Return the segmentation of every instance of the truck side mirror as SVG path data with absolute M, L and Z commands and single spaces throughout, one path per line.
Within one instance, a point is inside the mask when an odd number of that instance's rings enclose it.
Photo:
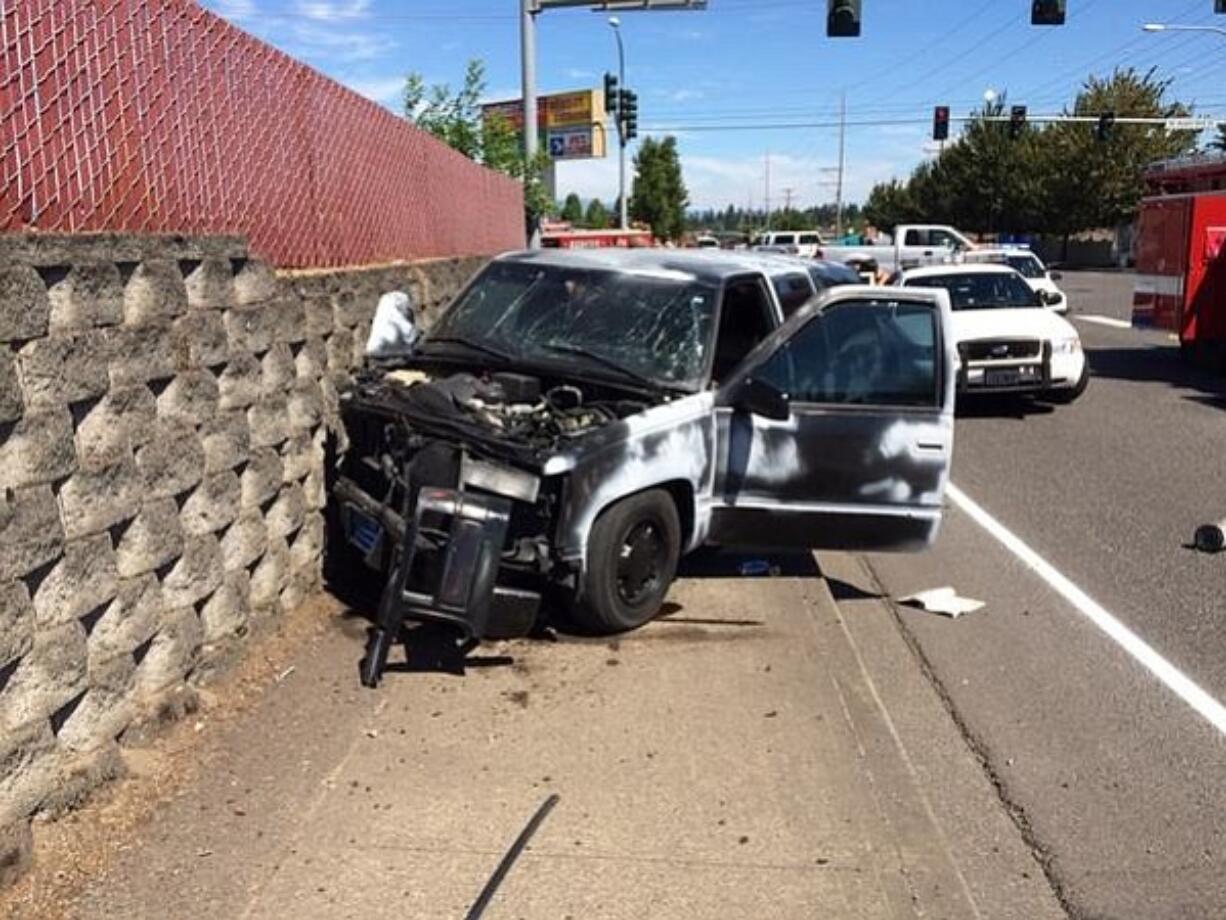
M 787 421 L 791 414 L 788 396 L 770 384 L 750 376 L 739 382 L 730 396 L 729 402 L 733 409 L 746 412 L 776 421 Z
M 1060 281 L 1064 278 L 1062 272 L 1058 271 L 1050 271 L 1048 274 L 1049 279 L 1053 281 Z

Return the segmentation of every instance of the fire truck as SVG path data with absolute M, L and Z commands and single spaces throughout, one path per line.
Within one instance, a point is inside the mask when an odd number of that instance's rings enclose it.
M 585 249 L 600 248 L 643 248 L 655 246 L 655 242 L 650 229 L 639 227 L 625 230 L 615 229 L 575 229 L 569 222 L 543 222 L 541 230 L 541 245 L 545 248 Z
M 1145 196 L 1140 205 L 1135 246 L 1136 276 L 1132 321 L 1135 326 L 1151 326 L 1177 333 L 1183 354 L 1200 363 L 1226 368 L 1226 155 L 1201 155 L 1156 163 L 1145 172 Z

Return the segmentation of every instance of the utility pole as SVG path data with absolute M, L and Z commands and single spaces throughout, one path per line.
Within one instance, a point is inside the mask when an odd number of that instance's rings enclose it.
M 536 89 L 536 51 L 535 16 L 539 9 L 534 0 L 521 0 L 521 65 L 524 126 L 523 131 L 523 145 L 525 161 L 528 166 L 524 175 L 525 184 L 531 181 L 531 168 L 536 159 L 538 148 L 538 111 Z M 530 229 L 529 248 L 539 248 L 539 226 Z
M 768 232 L 771 228 L 771 197 L 770 174 L 770 153 L 768 149 L 765 156 L 765 228 Z
M 792 207 L 792 201 L 795 189 L 792 187 L 787 187 L 783 189 L 785 200 L 785 211 L 791 212 Z
M 846 101 L 846 95 L 845 91 L 841 94 L 840 117 L 839 149 L 838 174 L 836 192 L 836 236 L 841 238 L 843 234 L 843 199 L 845 164 Z

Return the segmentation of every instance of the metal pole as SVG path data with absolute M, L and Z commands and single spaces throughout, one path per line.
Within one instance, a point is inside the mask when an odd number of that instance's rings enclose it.
M 538 10 L 537 0 L 521 0 L 521 55 L 523 110 L 523 148 L 527 167 L 524 177 L 525 185 L 532 180 L 532 168 L 538 152 L 538 125 L 536 83 L 536 54 L 535 15 Z M 533 228 L 529 246 L 535 248 L 538 244 L 538 228 Z
M 843 234 L 843 200 L 845 161 L 846 100 L 845 91 L 841 96 L 838 177 L 836 192 L 836 237 L 841 238 Z
M 765 229 L 770 232 L 771 226 L 771 199 L 770 176 L 770 154 L 768 150 L 765 156 Z
M 617 123 L 619 143 L 619 190 L 620 212 L 620 228 L 624 230 L 628 229 L 628 204 L 626 194 L 626 150 L 627 144 L 624 127 L 625 123 L 620 104 L 617 116 Z M 624 92 L 626 88 L 625 81 L 625 62 L 624 47 L 619 24 L 613 26 L 618 46 L 619 66 L 619 92 Z

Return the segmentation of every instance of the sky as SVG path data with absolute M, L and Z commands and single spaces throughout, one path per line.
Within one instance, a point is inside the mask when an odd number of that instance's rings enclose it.
M 1173 78 L 1172 97 L 1195 106 L 1196 112 L 1226 119 L 1226 35 L 1194 32 L 1143 33 L 1143 22 L 1226 27 L 1226 15 L 1214 15 L 1214 0 L 1068 0 L 1069 22 L 1063 27 L 1031 27 L 1030 0 L 863 0 L 863 36 L 857 40 L 825 37 L 825 4 L 819 0 L 710 0 L 705 11 L 619 11 L 626 52 L 626 85 L 638 93 L 641 135 L 676 135 L 692 208 L 763 207 L 769 162 L 771 205 L 804 207 L 834 201 L 838 159 L 840 99 L 846 98 L 845 201 L 862 201 L 875 182 L 904 177 L 935 150 L 930 138 L 933 105 L 943 104 L 964 115 L 981 105 L 986 93 L 1006 94 L 1010 104 L 1026 104 L 1032 113 L 1054 113 L 1071 102 L 1084 78 L 1126 65 Z M 467 60 L 478 57 L 486 64 L 489 100 L 520 96 L 519 0 L 204 0 L 204 5 L 243 29 L 398 113 L 405 74 L 419 72 L 428 83 L 460 84 Z M 577 8 L 548 10 L 537 17 L 538 93 L 600 87 L 604 71 L 617 68 L 616 42 L 605 13 Z M 557 192 L 612 202 L 617 192 L 616 145 L 607 159 L 559 163 Z

